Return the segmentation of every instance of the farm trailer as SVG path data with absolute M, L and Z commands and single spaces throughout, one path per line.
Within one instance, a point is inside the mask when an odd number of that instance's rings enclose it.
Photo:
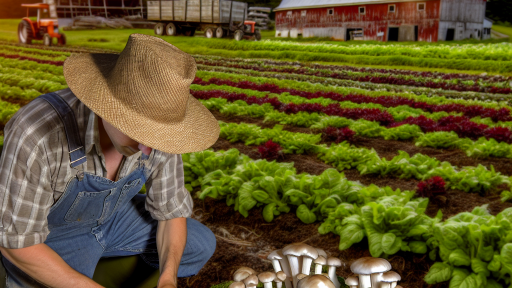
M 154 0 L 152 1 L 147 1 L 147 19 L 156 22 L 154 29 L 156 35 L 165 35 L 174 36 L 180 34 L 187 36 L 193 36 L 196 30 L 205 31 L 205 36 L 209 38 L 215 37 L 220 38 L 233 35 L 236 40 L 240 40 L 247 36 L 254 36 L 256 40 L 260 40 L 261 36 L 259 30 L 255 28 L 255 21 L 246 21 L 248 8 L 246 3 L 234 1 L 220 0 Z

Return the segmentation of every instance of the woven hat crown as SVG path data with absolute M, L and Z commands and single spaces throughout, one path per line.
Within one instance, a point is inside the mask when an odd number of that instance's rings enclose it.
M 196 74 L 196 62 L 189 54 L 185 53 L 162 39 L 142 34 L 131 34 L 124 49 L 120 54 L 115 65 L 105 78 L 112 93 L 118 98 L 118 102 L 127 108 L 156 121 L 172 123 L 181 121 L 185 116 L 190 86 Z

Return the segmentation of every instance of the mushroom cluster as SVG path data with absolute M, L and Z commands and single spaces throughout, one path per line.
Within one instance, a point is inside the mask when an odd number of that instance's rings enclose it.
M 256 287 L 258 280 L 264 284 L 264 288 L 271 288 L 274 281 L 277 288 L 282 288 L 284 283 L 284 288 L 340 288 L 340 284 L 336 275 L 336 268 L 342 265 L 341 260 L 334 257 L 329 257 L 324 250 L 302 243 L 293 243 L 280 250 L 276 250 L 270 253 L 267 258 L 271 261 L 274 268 L 274 272 L 265 272 L 258 274 L 252 268 L 243 267 L 236 270 L 233 276 L 234 281 L 228 288 L 239 288 Z M 328 266 L 328 273 L 322 273 L 322 266 Z M 314 274 L 310 275 L 310 271 L 314 263 Z
M 381 258 L 367 257 L 363 257 L 353 262 L 350 268 L 353 273 L 358 275 L 358 277 L 349 277 L 345 279 L 345 284 L 352 288 L 403 288 L 396 283 L 402 279 L 399 274 L 391 270 L 391 264 L 386 260 Z

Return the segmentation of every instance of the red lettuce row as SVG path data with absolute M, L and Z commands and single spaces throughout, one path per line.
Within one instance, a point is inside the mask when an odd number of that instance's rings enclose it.
M 476 82 L 474 85 L 454 84 L 444 82 L 424 81 L 419 81 L 412 79 L 402 79 L 391 75 L 385 76 L 366 75 L 364 76 L 348 75 L 341 73 L 333 72 L 329 73 L 302 68 L 282 67 L 266 67 L 244 64 L 232 64 L 226 63 L 219 65 L 213 65 L 204 61 L 196 61 L 196 63 L 213 66 L 219 66 L 263 72 L 291 73 L 305 75 L 321 77 L 327 77 L 337 79 L 349 80 L 361 82 L 369 82 L 379 84 L 385 84 L 400 85 L 438 89 L 460 91 L 458 92 L 465 91 L 480 92 L 506 94 L 511 94 L 511 88 L 489 87 L 480 86 Z
M 348 101 L 359 104 L 370 103 L 380 104 L 385 107 L 395 107 L 405 105 L 415 108 L 421 109 L 427 112 L 456 112 L 461 113 L 470 118 L 478 116 L 485 118 L 488 117 L 496 122 L 501 121 L 512 121 L 512 117 L 509 109 L 505 108 L 498 109 L 482 107 L 478 105 L 448 104 L 439 105 L 416 101 L 402 97 L 396 96 L 380 96 L 376 97 L 352 94 L 345 95 L 333 92 L 325 92 L 321 91 L 313 92 L 309 92 L 286 88 L 281 88 L 274 84 L 259 84 L 248 81 L 243 81 L 237 82 L 215 78 L 211 78 L 209 81 L 205 81 L 200 78 L 196 77 L 193 84 L 203 85 L 203 86 L 212 84 L 219 85 L 225 85 L 245 89 L 249 89 L 257 91 L 262 91 L 279 94 L 287 92 L 293 95 L 303 97 L 308 99 L 319 98 L 326 98 L 338 101 Z

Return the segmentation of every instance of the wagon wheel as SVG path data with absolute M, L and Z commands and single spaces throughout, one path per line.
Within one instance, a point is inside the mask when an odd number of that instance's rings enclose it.
M 23 20 L 19 23 L 18 28 L 18 37 L 19 43 L 28 44 L 32 44 L 33 34 L 32 26 L 25 20 Z
M 157 23 L 154 27 L 154 31 L 155 35 L 159 35 L 160 36 L 164 34 L 164 28 L 165 28 L 163 23 Z
M 218 38 L 222 38 L 224 35 L 224 29 L 223 31 L 222 27 L 218 27 L 216 30 L 216 37 Z
M 66 45 L 66 38 L 65 34 L 60 34 L 61 36 L 62 37 L 58 38 L 58 44 L 62 45 Z
M 214 34 L 213 29 L 211 28 L 207 28 L 205 32 L 205 36 L 208 38 L 213 38 Z
M 43 44 L 46 46 L 51 46 L 52 44 L 52 37 L 47 33 L 46 32 L 43 36 Z
M 255 33 L 255 39 L 256 41 L 260 41 L 261 39 L 261 35 L 260 30 L 256 30 Z
M 243 39 L 244 33 L 242 30 L 236 30 L 234 33 L 234 39 L 237 41 L 239 41 Z
M 172 36 L 176 36 L 178 33 L 177 34 L 177 29 L 174 23 L 168 23 L 165 28 L 166 35 Z

